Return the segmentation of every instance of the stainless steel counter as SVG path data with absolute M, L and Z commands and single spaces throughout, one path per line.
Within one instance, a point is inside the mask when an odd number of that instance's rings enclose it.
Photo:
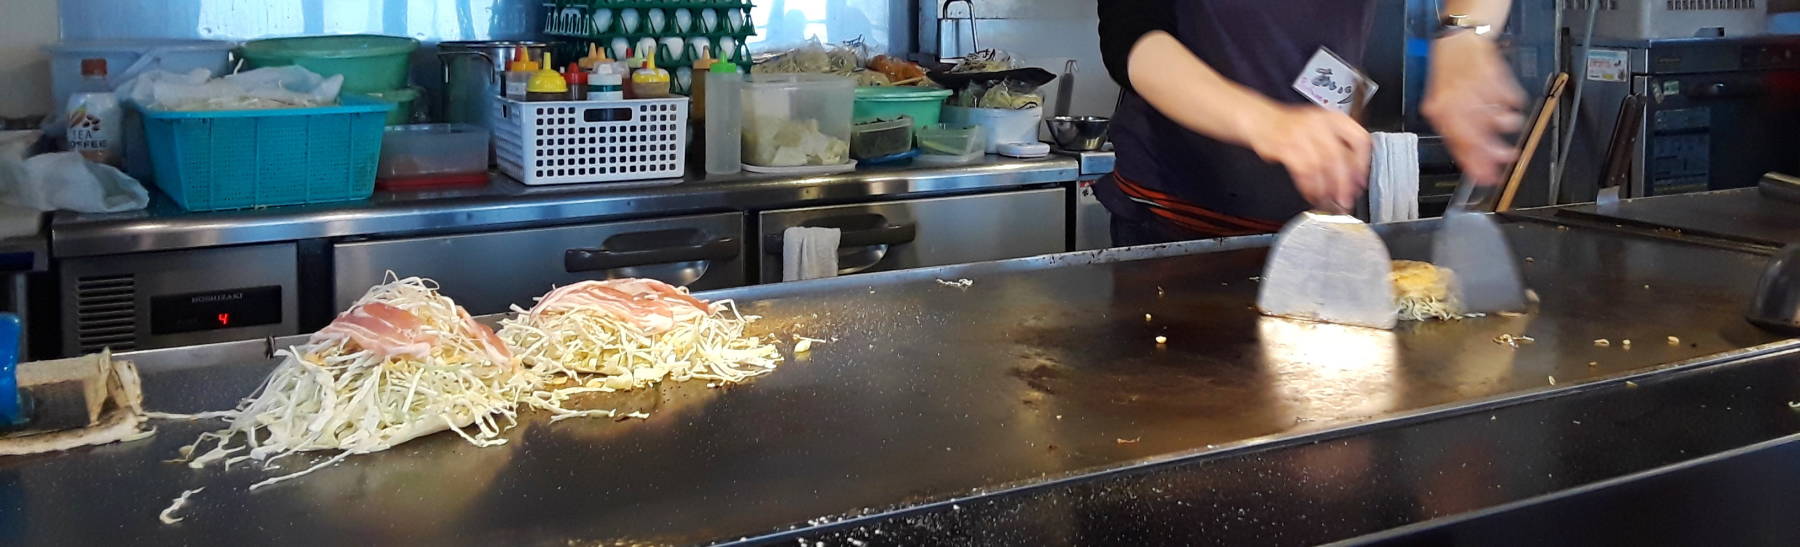
M 694 174 L 682 180 L 527 187 L 499 174 L 486 186 L 460 190 L 378 193 L 369 200 L 233 211 L 188 213 L 157 193 L 145 211 L 98 215 L 59 213 L 51 219 L 51 251 L 57 258 L 352 236 L 468 231 L 499 227 L 546 225 L 582 220 L 622 219 L 717 211 L 761 209 L 981 191 L 1078 180 L 1079 162 L 1063 157 L 1023 160 L 993 156 L 971 165 L 944 167 L 886 167 L 835 175 L 798 177 L 735 175 L 721 178 Z
M 849 519 L 872 518 L 918 507 L 973 508 L 996 495 L 1064 484 L 1063 478 L 1134 475 L 1133 469 L 1231 454 L 1260 459 L 1271 443 L 1302 443 L 1338 431 L 1613 384 L 1664 369 L 1693 370 L 1794 345 L 1750 326 L 1740 316 L 1764 257 L 1749 253 L 1527 221 L 1504 225 L 1542 302 L 1525 316 L 1414 324 L 1389 332 L 1259 317 L 1253 307 L 1267 236 L 1083 253 L 728 290 L 706 295 L 737 298 L 745 311 L 764 316 L 758 332 L 831 339 L 745 387 L 711 390 L 692 383 L 610 396 L 597 404 L 652 411 L 649 420 L 560 422 L 528 414 L 503 447 L 473 448 L 452 435 L 436 435 L 252 494 L 243 489 L 269 472 L 242 468 L 195 470 L 162 462 L 209 424 L 163 423 L 152 440 L 61 455 L 0 461 L 0 515 L 0 537 L 17 544 L 101 544 L 131 541 L 165 544 L 314 544 L 358 541 L 384 544 L 685 544 L 773 538 Z M 1229 520 L 1231 531 L 1276 543 L 1326 541 L 1426 518 L 1443 508 L 1432 500 L 1455 495 L 1465 510 L 1530 493 L 1532 486 L 1491 491 L 1489 482 L 1428 483 L 1443 496 L 1398 495 L 1383 509 L 1354 502 L 1360 491 L 1258 475 L 1219 475 L 1202 465 L 1197 485 L 1243 480 L 1261 491 L 1331 492 L 1345 504 L 1294 496 L 1312 531 L 1302 536 L 1272 520 Z M 159 411 L 197 411 L 228 407 L 254 388 L 271 365 L 261 341 L 132 353 L 145 372 L 148 406 Z M 1434 222 L 1380 227 L 1397 259 L 1427 256 Z M 176 526 L 161 526 L 154 517 L 179 491 L 204 486 Z M 1536 469 L 1558 453 L 1498 452 L 1509 468 Z M 1077 528 L 1098 514 L 1057 513 L 1044 518 Z M 1370 462 L 1400 472 L 1442 475 L 1442 469 Z M 1542 427 L 1510 415 L 1504 423 L 1528 435 Z M 1493 341 L 1504 333 L 1537 340 L 1514 348 Z M 1307 469 L 1338 469 L 1336 460 L 1300 460 Z M 974 280 L 966 290 L 943 286 L 933 278 Z M 311 457 L 283 462 L 285 472 L 300 469 Z M 1415 445 L 1421 454 L 1459 448 Z M 1363 519 L 1373 509 L 1393 518 Z
M 1626 199 L 1607 205 L 1592 203 L 1524 210 L 1512 214 L 1574 225 L 1619 229 L 1653 233 L 1664 237 L 1770 251 L 1792 243 L 1800 243 L 1800 204 L 1766 197 L 1756 187 L 1717 191 Z

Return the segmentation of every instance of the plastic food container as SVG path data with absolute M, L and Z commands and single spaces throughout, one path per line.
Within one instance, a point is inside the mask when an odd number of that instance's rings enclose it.
M 854 125 L 852 131 L 850 149 L 852 157 L 859 160 L 889 156 L 902 153 L 912 149 L 913 139 L 913 123 L 908 116 L 899 116 L 889 120 L 881 120 Z
M 745 82 L 741 94 L 744 111 L 742 130 L 743 146 L 742 160 L 747 165 L 767 167 L 788 167 L 851 164 L 849 153 L 855 85 L 850 78 L 815 74 L 753 74 Z
M 415 124 L 388 126 L 383 133 L 377 176 L 377 188 L 383 190 L 413 190 L 462 185 L 485 184 L 488 180 L 486 156 L 489 142 L 489 131 L 471 124 Z
M 859 123 L 880 119 L 890 119 L 899 115 L 905 115 L 914 119 L 915 127 L 924 128 L 938 123 L 944 99 L 951 95 L 951 91 L 946 89 L 907 87 L 858 87 L 855 91 L 854 120 Z
M 307 108 L 220 111 L 170 111 L 143 109 L 141 113 L 157 186 L 185 210 L 202 211 L 363 199 L 372 194 L 385 118 L 392 105 L 365 96 L 345 94 L 339 106 Z
M 248 42 L 241 49 L 242 55 L 251 68 L 298 65 L 326 76 L 342 74 L 345 78 L 343 91 L 360 93 L 396 90 L 406 86 L 410 54 L 420 45 L 417 40 L 404 37 L 373 35 L 339 35 L 265 39 Z
M 1039 143 L 1038 133 L 1042 115 L 1042 108 L 1012 109 L 973 108 L 952 106 L 944 106 L 941 118 L 945 124 L 981 126 L 986 137 L 984 151 L 990 154 L 998 152 L 999 145 L 1010 143 Z
M 922 153 L 928 155 L 945 155 L 960 156 L 972 153 L 985 153 L 986 139 L 981 127 L 977 126 L 959 126 L 947 124 L 937 124 L 915 130 L 919 147 Z
M 233 42 L 204 40 L 166 40 L 139 39 L 135 40 L 112 40 L 61 42 L 45 47 L 51 55 L 51 76 L 55 110 L 60 110 L 81 80 L 80 63 L 85 58 L 105 58 L 108 70 L 107 84 L 114 88 L 149 70 L 162 70 L 185 73 L 197 68 L 207 69 L 216 77 L 229 72 L 230 64 L 229 54 L 238 45 Z
M 969 163 L 980 159 L 986 155 L 986 140 L 984 130 L 978 126 L 958 126 L 946 124 L 939 124 L 917 129 L 915 134 L 921 154 L 915 160 L 915 164 L 924 165 L 953 165 Z

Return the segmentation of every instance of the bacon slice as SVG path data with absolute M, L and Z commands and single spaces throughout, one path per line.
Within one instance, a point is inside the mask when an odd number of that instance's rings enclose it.
M 382 357 L 410 357 L 424 359 L 429 357 L 432 343 L 436 341 L 436 337 L 426 332 L 426 324 L 409 312 L 382 302 L 372 302 L 353 307 L 337 317 L 333 322 L 313 335 L 310 339 L 312 343 L 334 342 L 347 339 L 358 347 Z
M 508 366 L 512 364 L 511 353 L 505 344 L 492 329 L 478 322 L 463 309 L 459 305 L 457 309 L 462 316 L 464 328 L 480 342 L 482 351 L 497 365 Z
M 672 328 L 676 323 L 709 314 L 711 309 L 707 304 L 666 283 L 648 279 L 616 279 L 601 281 L 586 281 L 559 288 L 544 296 L 530 312 L 533 317 L 549 313 L 561 313 L 584 308 L 597 309 L 617 320 L 628 323 L 648 334 L 659 334 Z

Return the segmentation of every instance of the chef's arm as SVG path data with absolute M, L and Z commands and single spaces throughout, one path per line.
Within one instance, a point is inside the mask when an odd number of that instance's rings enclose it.
M 1469 178 L 1480 184 L 1497 184 L 1517 153 L 1507 136 L 1523 126 L 1522 109 L 1525 97 L 1495 42 L 1509 14 L 1512 0 L 1443 0 L 1441 14 L 1467 16 L 1469 24 L 1493 26 L 1493 30 L 1484 36 L 1465 31 L 1447 33 L 1433 41 L 1426 93 L 1419 110 L 1442 137 L 1453 158 Z
M 1139 96 L 1160 113 L 1189 130 L 1220 141 L 1250 148 L 1265 160 L 1285 167 L 1302 195 L 1315 207 L 1348 212 L 1366 185 L 1370 148 L 1368 132 L 1344 114 L 1314 105 L 1281 104 L 1221 75 L 1173 36 L 1173 3 L 1168 0 L 1099 0 L 1099 21 L 1102 55 L 1110 74 L 1121 86 Z

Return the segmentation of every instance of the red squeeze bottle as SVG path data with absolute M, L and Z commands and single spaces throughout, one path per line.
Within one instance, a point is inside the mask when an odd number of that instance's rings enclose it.
M 625 74 L 622 75 L 622 82 L 628 85 L 621 85 L 624 99 L 637 99 L 633 86 L 629 85 L 631 73 L 639 68 L 639 66 L 633 66 L 631 61 L 635 59 L 635 49 L 628 46 L 624 60 L 626 67 Z
M 586 100 L 588 77 L 587 72 L 581 70 L 577 63 L 570 63 L 563 74 L 569 89 L 569 100 L 576 101 L 581 101 Z

